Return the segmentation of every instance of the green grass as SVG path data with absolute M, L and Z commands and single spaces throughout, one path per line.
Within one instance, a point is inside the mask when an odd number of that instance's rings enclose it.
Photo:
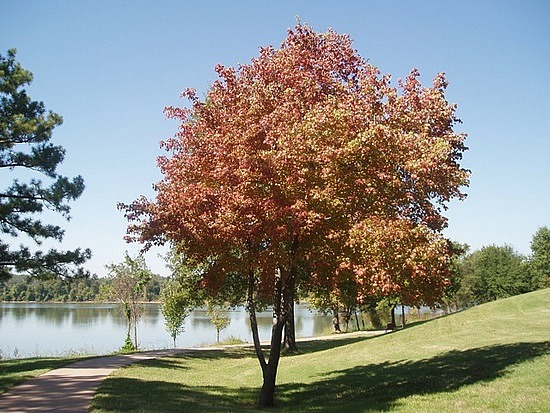
M 31 378 L 44 373 L 50 370 L 62 367 L 66 365 L 83 359 L 83 357 L 65 357 L 63 358 L 55 357 L 49 358 L 36 358 L 20 359 L 0 360 L 0 394 L 5 392 L 11 387 Z
M 549 412 L 550 406 L 550 290 L 544 290 L 479 306 L 460 313 L 413 325 L 404 330 L 373 338 L 343 336 L 330 340 L 300 343 L 300 353 L 282 357 L 277 381 L 276 402 L 278 412 L 490 412 Z M 261 371 L 250 348 L 232 348 L 223 350 L 197 350 L 191 354 L 149 361 L 119 370 L 104 382 L 93 401 L 92 412 L 253 412 L 261 383 Z

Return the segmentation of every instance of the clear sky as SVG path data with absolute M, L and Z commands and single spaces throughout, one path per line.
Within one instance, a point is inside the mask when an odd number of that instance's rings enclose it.
M 135 254 L 139 248 L 123 242 L 127 222 L 116 208 L 117 202 L 129 203 L 140 195 L 153 196 L 152 184 L 161 178 L 156 166 L 156 157 L 162 153 L 157 142 L 173 135 L 178 124 L 163 117 L 165 105 L 182 105 L 179 95 L 185 87 L 194 87 L 202 96 L 216 77 L 213 68 L 218 62 L 227 66 L 247 63 L 258 54 L 259 46 L 279 45 L 298 17 L 318 31 L 334 30 L 351 36 L 360 55 L 396 80 L 416 66 L 422 75 L 421 81 L 428 86 L 439 71 L 445 72 L 450 82 L 446 97 L 458 105 L 458 116 L 464 121 L 456 130 L 468 133 L 468 150 L 462 165 L 473 172 L 467 200 L 450 204 L 448 237 L 477 249 L 485 245 L 511 245 L 522 254 L 529 254 L 531 237 L 540 226 L 550 226 L 550 12 L 550 2 L 525 0 L 495 1 L 464 0 L 458 1 L 367 1 L 162 1 L 55 1 L 0 0 L 0 52 L 4 55 L 9 48 L 18 48 L 17 60 L 35 75 L 28 93 L 64 118 L 64 124 L 54 131 L 54 142 L 66 148 L 67 156 L 59 171 L 68 176 L 83 175 L 87 187 L 81 198 L 72 204 L 72 219 L 68 224 L 54 217 L 67 231 L 61 248 L 91 247 L 94 255 L 87 268 L 103 277 L 105 264 L 122 261 L 125 249 Z M 158 251 L 150 251 L 146 257 L 153 271 L 168 275 Z M 0 177 L 3 186 L 9 177 Z

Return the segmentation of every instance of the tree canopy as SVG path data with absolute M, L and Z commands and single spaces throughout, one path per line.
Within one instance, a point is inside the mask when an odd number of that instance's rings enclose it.
M 0 55 L 0 168 L 4 174 L 5 181 L 9 180 L 10 174 L 14 175 L 11 185 L 4 189 L 0 188 L 0 227 L 3 235 L 0 244 L 0 278 L 7 278 L 11 273 L 24 272 L 34 275 L 57 275 L 66 276 L 76 273 L 84 273 L 77 267 L 91 256 L 90 250 L 60 251 L 53 249 L 46 252 L 32 250 L 27 246 L 13 247 L 13 239 L 25 234 L 39 245 L 45 239 L 63 240 L 64 231 L 60 226 L 42 223 L 36 216 L 47 208 L 69 219 L 70 208 L 67 202 L 77 199 L 84 191 L 84 182 L 81 175 L 71 179 L 57 173 L 57 168 L 65 156 L 64 148 L 51 142 L 53 129 L 62 123 L 62 117 L 51 111 L 46 111 L 44 103 L 31 100 L 24 89 L 32 80 L 32 74 L 23 68 L 15 59 L 16 51 L 12 48 L 5 56 Z M 48 179 L 48 183 L 43 182 L 40 177 Z
M 332 31 L 317 33 L 307 25 L 299 25 L 289 32 L 279 49 L 264 46 L 250 63 L 236 68 L 216 66 L 219 79 L 213 83 L 203 101 L 189 88 L 182 95 L 190 100 L 190 107 L 166 107 L 166 115 L 181 122 L 177 135 L 161 144 L 171 155 L 157 160 L 165 179 L 155 185 L 157 195 L 154 201 L 142 197 L 130 205 L 121 205 L 130 221 L 128 239 L 152 245 L 169 241 L 190 261 L 204 265 L 200 285 L 215 294 L 227 280 L 228 274 L 240 273 L 248 283 L 248 306 L 257 353 L 264 379 L 260 400 L 262 406 L 272 405 L 283 324 L 288 319 L 300 268 L 307 268 L 308 282 L 331 286 L 342 273 L 352 277 L 357 285 L 358 297 L 397 295 L 406 298 L 410 304 L 432 303 L 442 295 L 448 280 L 449 246 L 440 233 L 447 223 L 442 213 L 448 200 L 464 197 L 460 188 L 468 183 L 468 172 L 458 165 L 464 150 L 465 134 L 455 133 L 455 106 L 446 101 L 444 93 L 447 83 L 444 74 L 437 74 L 431 87 L 422 87 L 415 69 L 395 88 L 390 78 L 356 54 L 349 37 Z M 266 361 L 254 328 L 256 297 L 268 298 L 275 311 L 270 354 Z
M 526 259 L 509 245 L 502 246 L 490 245 L 482 248 L 464 257 L 461 266 L 461 289 L 457 292 L 463 301 L 462 305 L 478 304 L 531 291 L 530 275 Z

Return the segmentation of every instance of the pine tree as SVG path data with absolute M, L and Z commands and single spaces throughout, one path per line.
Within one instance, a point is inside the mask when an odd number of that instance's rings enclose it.
M 69 276 L 74 272 L 83 273 L 79 265 L 91 257 L 90 250 L 59 251 L 52 249 L 46 252 L 32 250 L 27 246 L 13 247 L 15 243 L 13 239 L 25 234 L 39 245 L 46 239 L 62 240 L 65 231 L 59 226 L 44 223 L 35 216 L 47 209 L 60 214 L 68 220 L 70 209 L 66 202 L 78 199 L 84 189 L 84 182 L 81 176 L 70 179 L 57 173 L 57 167 L 63 161 L 65 154 L 64 148 L 51 142 L 53 129 L 62 123 L 61 116 L 51 111 L 46 111 L 43 102 L 32 101 L 23 87 L 31 83 L 33 76 L 15 60 L 16 49 L 9 49 L 6 56 L 0 55 L 0 169 L 3 173 L 4 181 L 12 181 L 8 188 L 0 188 L 0 227 L 2 235 L 0 242 L 0 279 L 7 278 L 12 274 L 24 272 L 33 275 L 52 275 Z M 45 177 L 48 181 L 42 182 Z

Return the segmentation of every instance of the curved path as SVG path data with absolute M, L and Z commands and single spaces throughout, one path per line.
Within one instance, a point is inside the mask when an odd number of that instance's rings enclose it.
M 52 370 L 14 387 L 0 396 L 0 412 L 46 412 L 83 413 L 88 412 L 93 397 L 97 389 L 103 380 L 116 369 L 139 361 L 151 359 L 182 353 L 189 350 L 175 349 L 173 350 L 163 350 L 149 351 L 130 354 L 94 358 L 77 362 L 58 369 Z

